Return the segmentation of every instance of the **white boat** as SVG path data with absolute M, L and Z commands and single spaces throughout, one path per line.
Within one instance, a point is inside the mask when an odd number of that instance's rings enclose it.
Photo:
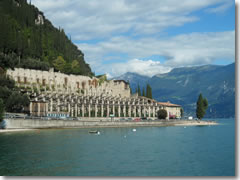
M 100 134 L 100 132 L 96 130 L 92 130 L 94 131 L 89 131 L 89 133 L 94 134 Z

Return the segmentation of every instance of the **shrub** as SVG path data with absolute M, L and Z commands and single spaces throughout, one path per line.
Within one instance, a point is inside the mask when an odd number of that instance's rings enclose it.
M 2 99 L 0 99 L 0 122 L 4 121 L 3 120 L 4 112 L 4 104 Z
M 161 109 L 157 112 L 158 116 L 158 119 L 166 119 L 167 115 L 167 111 L 165 109 Z

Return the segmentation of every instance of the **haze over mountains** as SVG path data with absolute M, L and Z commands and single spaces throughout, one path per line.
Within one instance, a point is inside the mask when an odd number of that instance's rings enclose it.
M 207 111 L 206 117 L 235 117 L 235 63 L 228 65 L 224 66 L 216 65 L 209 65 L 190 67 L 176 68 L 168 73 L 155 75 L 151 78 L 133 73 L 125 73 L 125 74 L 114 79 L 123 79 L 129 82 L 134 93 L 138 84 L 143 88 L 148 82 L 152 88 L 153 98 L 159 101 L 169 101 L 173 103 L 182 105 L 185 111 L 184 115 L 195 115 L 196 103 L 199 93 L 203 93 L 203 96 L 207 98 L 209 103 L 209 107 Z

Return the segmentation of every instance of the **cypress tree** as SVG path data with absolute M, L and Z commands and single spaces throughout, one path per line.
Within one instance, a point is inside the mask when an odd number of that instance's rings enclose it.
M 149 98 L 149 85 L 147 83 L 146 90 L 146 97 Z
M 197 103 L 196 115 L 198 119 L 202 119 L 204 116 L 206 112 L 206 110 L 208 106 L 208 102 L 206 98 L 203 98 L 201 92 L 198 98 Z
M 143 87 L 142 92 L 142 96 L 145 97 L 145 91 Z
M 141 91 L 138 83 L 138 87 L 137 90 L 138 96 L 141 96 Z
M 146 92 L 146 97 L 152 99 L 152 89 L 150 85 L 148 84 L 147 83 Z
M 204 115 L 206 114 L 206 110 L 208 107 L 208 102 L 206 98 L 204 98 L 203 101 Z
M 152 99 L 152 89 L 150 85 L 149 86 L 149 98 Z

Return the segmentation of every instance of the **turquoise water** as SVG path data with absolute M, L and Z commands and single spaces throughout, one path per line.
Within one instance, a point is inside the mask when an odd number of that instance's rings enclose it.
M 64 129 L 32 131 L 26 132 L 0 133 L 0 175 L 4 176 L 15 175 L 13 176 L 23 175 L 46 176 L 50 175 L 69 176 L 235 176 L 235 132 L 234 119 L 226 119 L 217 121 L 222 124 L 217 126 L 169 127 L 136 127 L 136 132 L 131 131 L 134 128 L 99 128 L 100 135 L 89 134 L 88 131 L 93 129 Z

